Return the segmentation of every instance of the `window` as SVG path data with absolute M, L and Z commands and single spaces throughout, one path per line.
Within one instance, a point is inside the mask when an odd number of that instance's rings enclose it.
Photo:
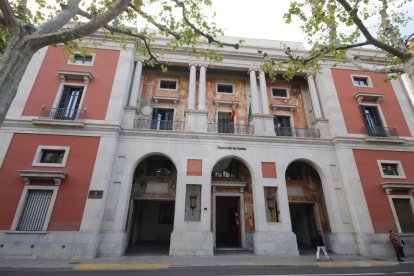
M 287 89 L 281 88 L 272 88 L 272 96 L 274 97 L 289 98 Z
M 78 64 L 82 64 L 86 65 L 85 64 L 89 65 L 92 64 L 93 57 L 90 55 L 86 55 L 84 56 L 80 54 L 75 54 L 74 57 L 75 63 Z
M 228 179 L 239 178 L 239 163 L 237 160 L 233 159 L 225 159 L 216 164 L 213 170 L 212 174 L 212 178 L 226 178 Z
M 84 54 L 78 53 L 74 53 L 69 59 L 68 64 L 92 66 L 94 62 L 95 56 L 95 54 L 94 53 Z
M 301 169 L 300 165 L 296 164 L 290 164 L 286 171 L 286 180 L 302 180 L 303 178 Z
M 148 160 L 147 167 L 147 176 L 172 176 L 173 164 L 169 159 L 162 158 L 152 158 Z
M 58 163 L 58 164 L 62 163 L 63 158 L 65 154 L 65 151 L 63 150 L 51 150 L 43 149 L 42 152 L 40 162 L 43 163 Z
M 58 107 L 55 113 L 54 119 L 59 120 L 72 120 L 76 119 L 79 112 L 79 108 L 83 93 L 84 87 L 82 86 L 72 86 L 64 85 L 62 94 L 60 98 L 58 103 Z
M 177 90 L 177 80 L 160 80 L 159 83 L 159 89 L 173 90 Z
M 354 86 L 372 87 L 370 79 L 368 76 L 352 76 L 352 81 Z
M 394 206 L 395 213 L 398 219 L 397 221 L 400 227 L 400 231 L 404 233 L 414 233 L 414 218 L 412 206 L 410 201 L 413 199 L 407 198 L 394 198 L 396 197 L 392 198 L 392 202 Z
M 378 160 L 377 162 L 382 178 L 406 178 L 405 175 L 402 165 L 400 161 L 386 160 Z
M 12 226 L 12 230 L 21 231 L 46 231 L 47 229 L 59 186 L 37 186 L 27 185 L 24 189 L 20 200 Z
M 385 128 L 384 127 L 380 114 L 377 106 L 371 105 L 360 105 L 361 110 L 363 117 L 365 128 L 367 135 L 372 136 L 376 136 L 383 137 L 387 136 L 387 133 Z
M 173 109 L 154 108 L 153 111 L 152 118 L 151 129 L 162 130 L 172 130 L 173 128 L 173 123 L 174 109 Z
M 234 126 L 231 122 L 231 112 L 218 112 L 217 117 L 218 115 L 217 125 L 218 129 L 218 133 L 234 133 Z
M 273 119 L 274 121 L 275 132 L 277 136 L 292 136 L 292 131 L 290 121 L 290 116 L 283 116 L 275 115 Z
M 40 145 L 42 146 L 38 146 L 35 156 L 35 157 L 32 163 L 32 166 L 38 166 L 59 167 L 63 167 L 65 166 L 69 151 L 70 147 L 60 146 L 48 146 Z
M 217 92 L 220 93 L 229 93 L 229 94 L 233 93 L 234 87 L 232 84 L 217 84 Z

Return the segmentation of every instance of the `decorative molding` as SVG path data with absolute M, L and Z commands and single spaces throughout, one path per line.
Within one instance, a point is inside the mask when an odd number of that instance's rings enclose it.
M 277 111 L 275 110 L 282 109 L 287 109 L 291 111 L 289 112 L 293 112 L 296 107 L 297 107 L 296 105 L 288 104 L 271 104 L 271 106 L 272 110 Z
M 20 176 L 24 178 L 25 185 L 30 185 L 31 180 L 53 180 L 56 186 L 60 185 L 63 179 L 65 179 L 66 175 L 67 175 L 65 172 L 61 171 L 47 171 L 27 170 L 19 170 L 19 172 Z
M 152 99 L 155 103 L 157 103 L 161 101 L 167 102 L 171 102 L 175 104 L 177 104 L 179 102 L 180 98 L 177 96 L 153 96 Z
M 414 191 L 414 182 L 382 182 L 381 185 L 384 190 L 385 188 L 386 193 L 389 195 L 391 194 L 393 190 L 406 191 L 408 192 L 408 194 L 412 195 Z
M 375 103 L 380 103 L 383 99 L 384 94 L 380 93 L 368 93 L 358 92 L 360 93 L 356 93 L 354 97 L 355 97 L 360 104 L 363 100 L 373 100 L 377 102 Z
M 216 106 L 223 105 L 230 105 L 234 107 L 237 107 L 239 105 L 239 101 L 237 97 L 237 100 L 232 100 L 220 99 L 216 99 L 215 97 L 214 102 L 214 103 Z
M 88 72 L 81 71 L 63 70 L 57 70 L 57 73 L 60 77 L 63 82 L 67 79 L 78 79 L 83 80 L 86 84 L 90 82 L 89 81 L 93 79 L 93 77 L 92 73 Z

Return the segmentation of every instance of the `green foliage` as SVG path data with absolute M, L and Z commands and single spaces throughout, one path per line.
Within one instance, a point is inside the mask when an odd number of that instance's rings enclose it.
M 402 35 L 401 30 L 411 19 L 408 15 L 409 10 L 405 7 L 410 0 L 387 0 L 380 1 L 358 0 L 297 0 L 291 2 L 289 9 L 284 16 L 285 22 L 289 24 L 295 20 L 299 20 L 303 32 L 307 38 L 307 42 L 311 49 L 308 54 L 297 54 L 289 49 L 285 50 L 289 60 L 277 61 L 271 57 L 264 55 L 265 63 L 261 68 L 272 76 L 276 75 L 273 71 L 284 71 L 285 78 L 290 79 L 298 72 L 313 74 L 317 73 L 324 58 L 328 57 L 339 62 L 349 58 L 346 53 L 350 49 L 364 45 L 369 45 L 386 53 L 388 65 L 396 65 L 403 64 L 413 57 L 408 54 L 407 43 L 410 37 Z
M 185 51 L 189 56 L 213 62 L 221 61 L 222 57 L 217 52 L 217 48 L 224 46 L 214 38 L 224 33 L 205 13 L 206 7 L 211 6 L 211 0 L 131 0 L 129 8 L 119 14 L 116 20 L 110 23 L 104 32 L 105 39 L 115 41 L 125 49 L 127 43 L 134 42 L 137 46 L 139 56 L 147 57 L 148 65 L 152 66 L 159 64 L 166 68 L 167 63 L 163 61 L 163 54 L 169 51 Z M 29 0 L 27 7 L 24 0 L 8 0 L 15 14 L 21 21 L 35 29 L 37 28 L 69 7 L 73 0 Z M 71 26 L 62 27 L 61 30 L 82 25 L 110 9 L 117 0 L 97 0 L 93 1 L 81 1 L 80 8 L 83 12 L 78 14 L 71 19 Z M 81 45 L 90 45 L 91 40 L 80 39 L 72 41 L 65 42 L 67 53 L 79 52 L 83 53 L 87 50 Z M 0 51 L 4 52 L 7 46 L 8 40 L 7 29 L 0 24 Z M 160 35 L 166 37 L 164 48 L 153 48 L 156 37 Z M 200 43 L 204 46 L 200 49 Z

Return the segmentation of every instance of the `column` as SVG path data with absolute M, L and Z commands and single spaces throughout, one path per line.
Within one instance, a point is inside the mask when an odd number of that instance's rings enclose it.
M 196 67 L 194 64 L 190 64 L 190 68 L 189 85 L 189 89 L 188 108 L 190 110 L 194 110 L 195 108 L 195 102 L 196 84 Z
M 141 79 L 143 63 L 140 59 L 136 63 L 134 76 L 132 85 L 131 90 L 129 102 L 129 106 L 134 107 L 138 106 L 137 105 L 138 98 L 140 97 L 139 92 L 141 83 Z
M 254 69 L 250 69 L 249 71 L 250 77 L 250 84 L 251 96 L 252 114 L 256 114 L 259 113 L 258 93 L 256 78 L 256 72 Z
M 308 76 L 307 78 L 310 95 L 313 108 L 314 115 L 315 119 L 322 118 L 322 113 L 321 111 L 319 99 L 316 87 L 315 80 L 312 76 Z
M 265 115 L 269 114 L 269 107 L 268 96 L 267 92 L 265 76 L 264 72 L 260 72 L 259 75 L 260 90 L 261 94 L 262 104 L 262 111 Z
M 206 94 L 206 65 L 200 65 L 200 70 L 199 85 L 198 104 L 198 110 L 200 110 L 204 111 L 205 110 Z

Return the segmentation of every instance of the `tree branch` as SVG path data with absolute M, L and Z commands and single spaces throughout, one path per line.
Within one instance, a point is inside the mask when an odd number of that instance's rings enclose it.
M 41 35 L 37 38 L 34 39 L 34 43 L 41 47 L 52 44 L 60 43 L 64 43 L 68 41 L 77 39 L 94 32 L 98 30 L 102 26 L 104 26 L 114 19 L 121 13 L 126 10 L 131 0 L 119 0 L 106 10 L 106 11 L 100 15 L 95 16 L 87 23 L 81 25 L 77 27 L 72 28 L 68 30 Z
M 406 60 L 410 58 L 411 56 L 408 52 L 404 52 L 400 51 L 395 48 L 380 41 L 373 37 L 367 28 L 359 17 L 357 13 L 357 9 L 351 7 L 347 0 L 335 0 L 340 3 L 347 13 L 348 13 L 352 20 L 365 37 L 369 43 L 393 55 L 402 59 L 402 60 Z
M 17 19 L 8 1 L 6 0 L 0 0 L 0 11 L 2 12 L 5 24 L 8 28 L 9 29 L 9 33 L 12 34 L 14 33 L 13 29 L 17 28 L 17 27 L 19 24 Z
M 128 30 L 124 30 L 114 27 L 107 25 L 106 25 L 102 27 L 106 29 L 109 31 L 116 33 L 124 34 L 133 37 L 138 38 L 143 41 L 146 48 L 150 57 L 150 60 L 152 60 L 158 63 L 160 63 L 156 56 L 153 53 L 150 47 L 147 39 L 144 35 L 133 33 L 134 32 Z M 92 19 L 92 15 L 80 9 L 78 9 L 78 14 L 88 19 Z
M 355 56 L 348 52 L 345 53 L 346 60 L 350 61 L 353 65 L 360 69 L 365 71 L 369 71 L 379 73 L 404 73 L 405 69 L 404 64 L 392 65 L 384 66 L 372 65 L 364 63 L 363 62 L 360 58 Z
M 134 5 L 132 3 L 128 5 L 130 7 L 139 14 L 160 30 L 165 32 L 169 34 L 175 38 L 177 40 L 181 39 L 181 35 L 177 33 L 172 31 L 164 25 L 161 24 L 155 21 L 154 18 L 147 14 L 139 8 L 138 8 Z
M 410 34 L 412 35 L 408 35 L 404 41 L 404 45 L 407 45 L 409 43 L 411 39 L 414 35 L 414 33 Z
M 78 9 L 79 4 L 81 0 L 71 0 L 73 1 L 69 1 L 69 5 L 61 5 L 62 9 L 60 13 L 38 27 L 39 33 L 40 34 L 45 34 L 57 31 L 58 30 L 68 23 L 75 16 Z
M 208 43 L 212 43 L 221 44 L 227 46 L 233 47 L 236 49 L 240 48 L 239 47 L 239 45 L 237 42 L 236 44 L 220 42 L 210 35 L 202 31 L 193 24 L 192 23 L 188 18 L 186 14 L 186 7 L 184 3 L 178 0 L 172 0 L 178 6 L 182 9 L 182 15 L 186 23 L 195 31 L 200 35 L 208 39 Z
M 4 26 L 8 26 L 6 24 L 6 22 L 5 18 L 1 15 L 0 16 L 0 25 Z

